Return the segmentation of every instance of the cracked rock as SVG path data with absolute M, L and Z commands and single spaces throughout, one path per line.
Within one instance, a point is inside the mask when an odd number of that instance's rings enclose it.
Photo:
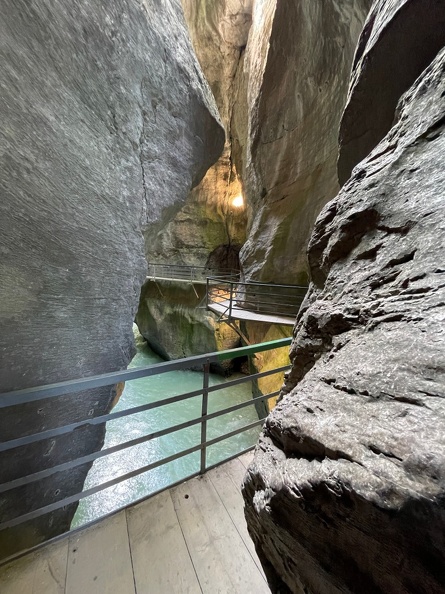
M 445 50 L 441 51 L 400 100 L 395 124 L 367 158 L 355 167 L 351 178 L 318 218 L 308 251 L 313 281 L 297 320 L 291 352 L 293 364 L 280 401 L 267 420 L 243 487 L 248 526 L 273 592 L 306 594 L 445 593 L 445 274 L 443 266 L 445 259 L 445 171 L 442 164 L 445 151 Z M 359 86 L 363 68 L 359 63 L 353 77 Z M 364 65 L 363 76 L 370 76 Z

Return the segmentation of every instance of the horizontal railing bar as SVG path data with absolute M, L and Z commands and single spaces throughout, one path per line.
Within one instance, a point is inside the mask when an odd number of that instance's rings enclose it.
M 289 306 L 294 307 L 301 304 L 304 298 L 299 296 L 287 301 L 279 300 L 273 296 L 264 296 L 254 297 L 250 296 L 247 298 L 241 297 L 238 295 L 233 295 L 233 302 L 237 304 L 253 304 L 251 305 L 264 304 L 270 306 L 272 305 L 277 306 Z M 220 295 L 215 296 L 210 294 L 209 297 L 213 300 L 223 300 L 229 299 L 229 293 L 227 293 L 227 297 L 224 295 Z
M 88 425 L 96 425 L 111 421 L 134 414 L 138 414 L 162 406 L 166 406 L 186 399 L 195 397 L 202 394 L 202 387 L 201 389 L 191 392 L 174 396 L 166 399 L 127 409 L 113 413 L 98 416 L 90 419 L 86 419 L 64 426 L 48 430 L 20 438 L 0 443 L 0 452 L 9 450 L 18 447 L 41 441 L 68 433 L 77 428 Z
M 13 527 L 22 523 L 36 518 L 76 502 L 122 482 L 130 479 L 155 468 L 200 450 L 201 444 L 197 445 L 181 452 L 160 460 L 125 474 L 101 484 L 54 503 L 45 506 L 36 510 L 32 511 L 0 524 L 0 530 Z
M 235 294 L 233 298 L 237 301 L 249 303 L 265 303 L 276 302 L 277 305 L 294 305 L 296 301 L 303 300 L 303 296 L 299 295 L 265 294 L 251 295 L 253 294 L 241 295 Z
M 0 408 L 63 395 L 83 390 L 111 385 L 119 382 L 133 380 L 178 370 L 199 366 L 208 361 L 212 363 L 278 348 L 290 345 L 291 337 L 244 347 L 181 359 L 115 372 L 111 372 L 87 378 L 76 379 L 33 388 L 13 391 L 0 394 Z
M 295 293 L 273 293 L 267 292 L 255 291 L 255 293 L 249 291 L 245 291 L 235 287 L 233 291 L 235 298 L 252 297 L 259 297 L 295 299 L 304 299 L 305 294 Z M 214 286 L 210 286 L 209 293 L 212 294 L 219 293 L 230 294 L 230 290 L 222 287 L 220 288 Z
M 203 446 L 207 447 L 207 448 L 217 444 L 219 442 L 234 436 L 238 434 L 253 428 L 263 423 L 266 417 L 260 419 L 242 427 L 212 439 L 204 443 Z
M 228 388 L 257 379 L 278 373 L 289 371 L 291 369 L 291 365 L 287 365 L 282 367 L 252 374 L 231 380 L 222 384 L 215 385 L 208 388 L 209 393 L 217 391 L 220 389 L 224 389 Z
M 240 273 L 237 271 L 233 268 L 219 269 L 211 268 L 207 266 L 197 265 L 178 264 L 158 263 L 148 263 L 148 269 L 153 268 L 181 269 L 205 271 L 211 273 L 212 277 L 220 273 L 222 276 L 223 274 Z
M 15 448 L 20 447 L 69 433 L 75 429 L 88 425 L 93 426 L 128 416 L 175 403 L 184 400 L 198 396 L 202 394 L 202 387 L 198 390 L 174 396 L 169 398 L 124 410 L 95 417 L 90 419 L 86 419 L 67 425 L 7 441 L 0 443 L 0 452 L 7 451 Z M 228 388 L 257 379 L 278 373 L 287 371 L 292 367 L 289 365 L 283 367 L 252 374 L 209 387 L 208 392 L 215 392 L 219 390 Z
M 287 297 L 303 296 L 303 290 L 297 287 L 290 289 L 288 287 L 284 287 L 283 290 L 280 290 L 280 286 L 275 285 L 271 286 L 259 286 L 261 287 L 245 285 L 241 283 L 237 282 L 238 283 L 231 283 L 234 285 L 234 289 L 236 293 L 242 293 L 246 295 L 250 295 L 273 296 L 278 297 L 282 296 Z
M 218 467 L 225 463 L 240 457 L 245 454 L 253 450 L 256 446 L 252 445 L 231 456 L 206 467 L 206 472 Z
M 269 394 L 257 397 L 251 399 L 233 406 L 202 416 L 197 417 L 188 421 L 143 436 L 99 451 L 53 467 L 8 482 L 0 485 L 0 493 L 46 478 L 54 474 L 75 468 L 80 465 L 95 461 L 97 459 L 108 456 L 141 444 L 199 424 L 204 421 L 208 421 L 252 405 L 258 402 L 267 400 L 278 395 L 280 390 Z
M 216 444 L 223 440 L 255 427 L 265 420 L 261 419 L 243 427 L 203 443 L 197 445 L 145 466 L 127 473 L 116 478 L 101 484 L 54 503 L 53 503 L 0 524 L 0 530 L 11 528 L 25 522 L 36 518 L 81 500 L 107 488 L 111 487 L 119 483 L 142 474 L 162 465 L 167 464 L 175 460 L 193 453 L 200 450 L 204 447 L 208 447 Z
M 308 287 L 307 286 L 299 285 L 280 284 L 272 283 L 264 283 L 256 281 L 239 281 L 237 284 L 240 286 L 264 286 L 278 288 L 289 288 L 293 289 L 298 288 L 307 291 Z M 214 280 L 213 279 L 221 281 L 223 279 L 219 279 L 212 275 L 206 277 L 210 280 Z
M 270 302 L 258 302 L 254 303 L 242 302 L 242 304 L 237 304 L 233 306 L 233 309 L 251 311 L 267 312 L 274 313 L 278 314 L 290 311 L 297 313 L 299 304 L 281 304 L 280 303 L 281 307 L 277 305 Z
M 254 404 L 261 401 L 267 400 L 276 396 L 280 394 L 280 390 L 273 392 L 266 395 L 256 397 L 228 408 L 217 411 L 206 416 L 206 420 L 211 420 L 220 416 L 224 416 L 224 415 L 246 407 Z
M 192 426 L 200 423 L 202 417 L 198 417 L 190 421 L 185 422 L 176 426 L 167 428 L 123 443 L 76 459 L 35 473 L 18 479 L 15 479 L 7 483 L 0 485 L 0 493 L 46 478 L 58 472 L 62 472 L 90 462 L 94 462 L 95 460 L 105 456 L 110 455 L 146 442 Z

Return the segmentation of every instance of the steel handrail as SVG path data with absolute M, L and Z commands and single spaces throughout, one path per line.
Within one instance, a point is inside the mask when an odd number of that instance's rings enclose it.
M 241 409 L 256 403 L 268 400 L 279 395 L 279 390 L 266 395 L 255 397 L 250 400 L 207 414 L 202 417 L 197 417 L 193 419 L 122 443 L 84 456 L 73 461 L 62 463 L 53 467 L 16 479 L 0 485 L 0 493 L 46 478 L 58 472 L 64 471 L 95 460 L 141 444 L 193 426 L 200 423 L 203 420 L 208 421 Z
M 280 288 L 301 289 L 307 291 L 308 287 L 304 285 L 281 284 L 273 283 L 266 283 L 258 281 L 238 281 L 237 284 L 239 286 L 258 286 Z M 231 280 L 220 276 L 209 275 L 207 278 L 211 281 L 213 280 L 216 282 L 223 283 L 225 279 L 228 283 Z
M 122 417 L 201 395 L 202 399 L 201 415 L 190 420 L 78 458 L 7 482 L 0 485 L 0 493 L 43 479 L 62 471 L 66 471 L 86 463 L 91 463 L 95 460 L 195 425 L 201 424 L 201 443 L 149 464 L 79 493 L 64 498 L 42 507 L 8 519 L 0 524 L 0 530 L 13 527 L 61 508 L 135 476 L 200 450 L 200 474 L 207 470 L 206 452 L 208 447 L 261 424 L 263 418 L 207 441 L 207 421 L 277 396 L 277 391 L 209 413 L 208 408 L 209 395 L 218 391 L 244 382 L 287 371 L 289 366 L 282 367 L 253 374 L 213 386 L 209 385 L 210 362 L 219 362 L 244 355 L 251 355 L 273 349 L 289 346 L 291 337 L 278 340 L 189 358 L 81 379 L 0 394 L 0 406 L 15 406 L 52 397 L 61 396 L 89 388 L 114 384 L 120 381 L 128 381 L 180 369 L 196 368 L 198 362 L 204 366 L 203 385 L 201 389 L 114 413 L 86 419 L 64 426 L 11 440 L 0 445 L 2 451 L 54 437 L 69 432 L 82 425 L 99 424 Z M 198 474 L 194 473 L 185 479 Z
M 290 345 L 290 338 L 283 338 L 278 340 L 261 343 L 253 345 L 195 356 L 121 371 L 113 372 L 46 385 L 0 393 L 0 408 L 21 404 L 46 398 L 50 398 L 76 392 L 87 389 L 95 388 L 133 380 L 178 370 L 194 369 L 202 365 L 209 359 L 210 363 L 218 363 L 242 356 L 246 356 L 265 351 Z
M 148 263 L 147 277 L 157 279 L 172 279 L 195 281 L 204 281 L 209 276 L 216 278 L 239 278 L 239 271 L 228 269 L 219 271 L 205 266 L 184 265 L 172 264 Z
M 296 317 L 307 292 L 307 287 L 298 285 L 283 285 L 263 283 L 255 281 L 241 281 L 229 279 L 223 279 L 209 276 L 206 282 L 206 307 L 210 310 L 212 305 L 226 305 L 226 310 L 220 315 L 230 321 L 236 318 L 236 310 L 250 311 L 257 314 L 291 317 Z

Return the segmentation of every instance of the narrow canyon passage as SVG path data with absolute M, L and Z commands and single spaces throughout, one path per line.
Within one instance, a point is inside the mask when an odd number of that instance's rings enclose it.
M 0 523 L 0 566 L 30 550 L 29 563 L 10 585 L 13 593 L 32 575 L 30 594 L 47 594 L 44 583 L 61 594 L 69 583 L 76 584 L 68 594 L 121 594 L 110 578 L 122 560 L 115 551 L 125 549 L 125 580 L 131 594 L 150 594 L 151 575 L 164 585 L 153 594 L 172 594 L 147 552 L 176 534 L 187 571 L 187 584 L 173 567 L 181 591 L 255 594 L 268 588 L 274 594 L 445 594 L 445 97 L 445 0 L 1 0 L 0 5 Z M 101 593 L 95 568 L 106 555 L 88 545 L 78 552 L 72 531 L 91 523 L 84 534 L 94 535 L 103 516 L 109 514 L 110 548 L 117 560 Z M 126 506 L 148 497 L 143 509 L 167 508 L 167 520 L 141 519 L 142 529 Z M 131 531 L 147 564 L 133 565 Z M 187 476 L 208 495 L 200 507 L 198 493 L 181 483 Z M 55 566 L 46 557 L 44 544 L 56 540 Z M 82 555 L 90 570 L 84 574 L 72 568 Z M 247 559 L 253 577 L 245 576 L 241 559 Z M 253 449 L 248 465 L 235 459 Z M 218 471 L 218 464 L 231 458 L 234 464 Z M 212 523 L 213 504 L 222 520 Z

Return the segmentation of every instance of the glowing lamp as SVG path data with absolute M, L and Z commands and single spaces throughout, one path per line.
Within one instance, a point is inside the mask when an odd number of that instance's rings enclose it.
M 239 195 L 232 199 L 232 206 L 236 208 L 240 208 L 244 206 L 244 200 L 242 195 Z

